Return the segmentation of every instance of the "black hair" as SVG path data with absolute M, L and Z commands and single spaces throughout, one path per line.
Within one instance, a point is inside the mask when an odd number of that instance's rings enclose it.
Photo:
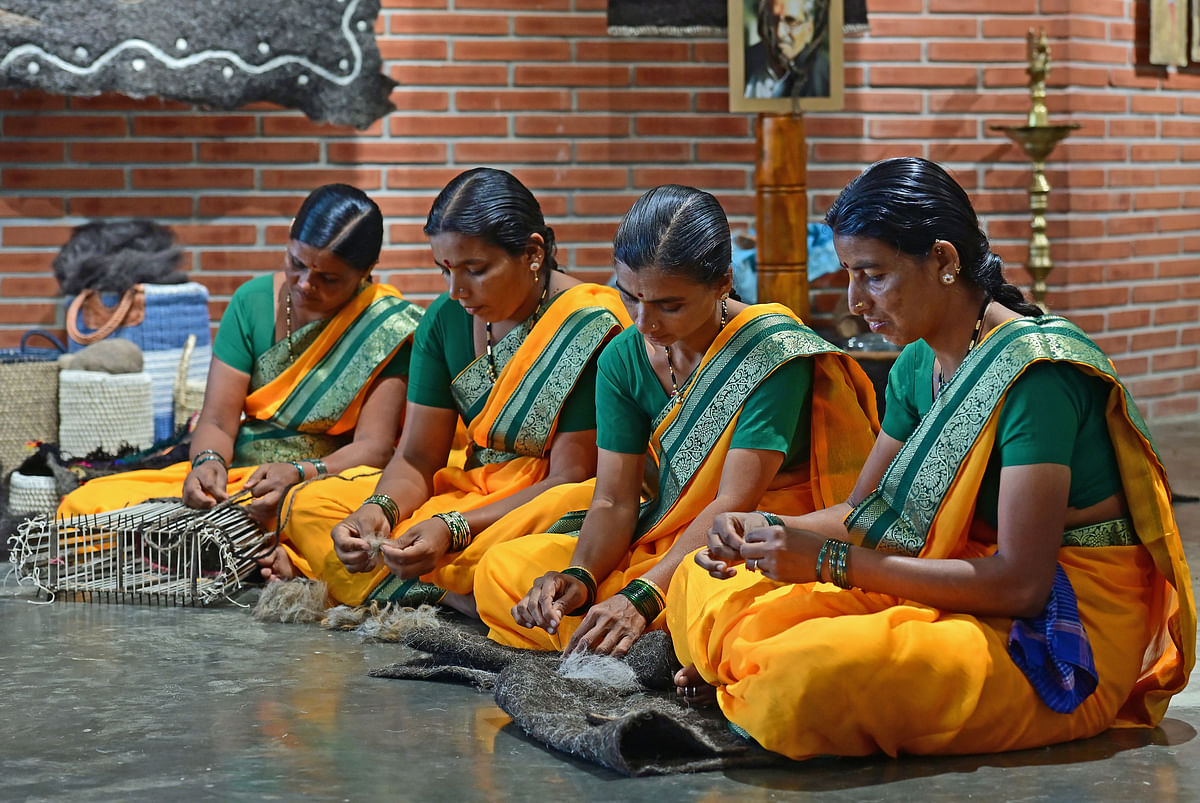
M 845 187 L 827 212 L 825 221 L 837 236 L 869 237 L 887 243 L 903 253 L 920 258 L 928 257 L 936 240 L 943 240 L 954 245 L 961 263 L 960 277 L 980 287 L 995 300 L 1020 314 L 1035 316 L 1042 314 L 1039 308 L 1026 300 L 1020 289 L 1004 280 L 1001 258 L 993 253 L 966 192 L 940 165 L 919 157 L 901 157 L 875 162 Z
M 552 228 L 546 224 L 540 205 L 533 194 L 512 174 L 499 169 L 479 167 L 460 173 L 444 187 L 434 201 L 423 230 L 426 236 L 431 237 L 446 231 L 478 238 L 515 256 L 523 254 L 528 246 L 532 234 L 539 234 L 543 241 L 543 269 L 557 270 L 555 234 Z
M 383 217 L 378 205 L 361 190 L 347 184 L 328 184 L 317 188 L 304 201 L 294 219 L 290 231 L 290 238 L 318 249 L 328 249 L 355 270 L 365 272 L 379 259 L 383 236 Z
M 649 266 L 669 274 L 684 276 L 696 282 L 711 285 L 717 283 L 729 273 L 731 262 L 731 241 L 729 225 L 724 210 L 713 195 L 691 187 L 679 185 L 663 185 L 650 190 L 641 196 L 623 217 L 614 237 L 614 259 L 636 272 Z

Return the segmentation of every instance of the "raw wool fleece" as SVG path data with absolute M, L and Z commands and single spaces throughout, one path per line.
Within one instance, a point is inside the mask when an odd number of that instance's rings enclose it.
M 492 691 L 498 704 L 526 734 L 549 747 L 592 761 L 631 777 L 774 765 L 786 760 L 730 733 L 727 722 L 716 706 L 690 707 L 676 697 L 672 678 L 678 667 L 668 635 L 657 630 L 642 636 L 623 660 L 594 656 L 562 658 L 558 653 L 524 651 L 496 644 L 483 635 L 446 621 L 437 628 L 413 628 L 399 642 L 426 655 L 371 671 L 374 677 L 447 681 L 472 685 L 482 691 Z
M 266 583 L 253 612 L 254 617 L 262 621 L 277 621 L 283 623 L 316 623 L 321 621 L 325 615 L 327 587 L 324 582 L 301 579 Z
M 73 296 L 86 289 L 122 293 L 138 283 L 173 284 L 187 282 L 187 275 L 178 269 L 183 254 L 176 245 L 173 230 L 148 220 L 139 219 L 126 221 L 93 221 L 75 228 L 70 238 L 53 261 L 54 272 L 64 295 Z

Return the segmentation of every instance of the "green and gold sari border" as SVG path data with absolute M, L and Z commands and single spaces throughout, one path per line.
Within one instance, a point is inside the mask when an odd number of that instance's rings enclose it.
M 516 391 L 506 401 L 487 437 L 490 448 L 526 456 L 543 457 L 550 440 L 550 435 L 566 401 L 595 353 L 619 324 L 617 317 L 604 307 L 588 307 L 573 311 L 564 322 L 524 375 Z
M 368 594 L 366 602 L 394 603 L 404 607 L 416 608 L 423 604 L 434 605 L 439 604 L 446 594 L 446 590 L 416 578 L 404 580 L 390 574 Z
M 477 357 L 455 377 L 451 384 L 451 392 L 459 412 L 464 421 L 471 421 L 478 415 L 494 385 L 490 373 L 490 366 L 486 352 Z M 497 343 L 493 345 L 492 352 L 498 376 L 532 331 L 534 324 L 531 316 L 512 329 Z
M 1065 530 L 1061 544 L 1065 547 L 1074 547 L 1095 548 L 1117 546 L 1134 546 L 1140 544 L 1132 519 L 1128 516 Z

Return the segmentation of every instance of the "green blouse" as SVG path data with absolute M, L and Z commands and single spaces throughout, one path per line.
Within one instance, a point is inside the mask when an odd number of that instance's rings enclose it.
M 235 291 L 222 318 L 213 342 L 213 356 L 234 369 L 250 375 L 257 359 L 275 344 L 275 311 L 276 293 L 273 282 L 274 274 L 266 274 L 247 281 Z M 404 376 L 408 374 L 412 347 L 410 341 L 404 343 L 381 371 L 381 376 Z
M 1030 366 L 1009 388 L 999 415 L 996 441 L 984 475 L 976 512 L 995 528 L 996 524 L 1001 467 L 1045 463 L 1065 465 L 1072 471 L 1068 505 L 1077 509 L 1091 506 L 1122 490 L 1116 458 L 1105 420 L 1105 412 L 1110 386 L 1102 379 L 1088 375 L 1066 362 L 1039 362 Z M 934 352 L 920 339 L 902 350 L 889 374 L 882 431 L 903 442 L 914 432 L 920 419 L 933 405 Z
M 473 319 L 458 302 L 451 300 L 448 293 L 443 293 L 429 306 L 414 335 L 407 397 L 410 402 L 438 408 L 458 410 L 450 387 L 453 380 L 476 359 L 473 335 Z M 564 403 L 557 430 L 564 432 L 588 431 L 596 428 L 595 392 L 596 376 L 596 360 L 591 360 Z M 486 402 L 485 395 L 472 411 L 457 410 L 466 422 L 479 414 Z M 550 300 L 551 306 L 558 301 L 556 296 Z
M 600 448 L 624 454 L 644 454 L 648 449 L 653 423 L 670 399 L 651 366 L 644 339 L 636 328 L 628 328 L 619 334 L 606 346 L 599 359 L 596 386 L 597 443 Z M 796 358 L 785 363 L 764 380 L 750 394 L 739 413 L 730 448 L 766 449 L 784 453 L 784 467 L 804 462 L 809 458 L 813 369 L 811 358 Z M 680 385 L 686 387 L 690 377 Z

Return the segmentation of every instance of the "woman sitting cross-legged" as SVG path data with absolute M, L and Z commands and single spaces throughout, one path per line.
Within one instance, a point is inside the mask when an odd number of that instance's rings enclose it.
M 479 167 L 456 176 L 435 199 L 424 228 L 449 290 L 432 303 L 417 331 L 413 348 L 405 428 L 394 456 L 382 474 L 359 469 L 341 474 L 346 483 L 329 480 L 304 486 L 284 504 L 288 514 L 283 533 L 292 540 L 321 540 L 329 549 L 311 575 L 325 581 L 333 600 L 350 606 L 373 600 L 411 605 L 441 601 L 470 615 L 473 574 L 480 557 L 498 542 L 547 527 L 568 511 L 588 504 L 592 486 L 578 484 L 594 475 L 596 461 L 594 388 L 596 355 L 628 319 L 614 289 L 580 282 L 556 269 L 554 235 L 533 195 L 511 173 Z M 470 442 L 464 469 L 446 465 L 460 420 L 465 421 Z
M 846 187 L 826 215 L 849 280 L 850 306 L 891 342 L 905 346 L 890 374 L 882 430 L 847 502 L 798 518 L 739 512 L 717 518 L 704 548 L 678 572 L 668 598 L 668 623 L 683 669 L 676 677 L 679 694 L 691 700 L 713 695 L 730 722 L 768 749 L 799 759 L 822 754 L 977 753 L 1026 748 L 1094 735 L 1112 726 L 1154 726 L 1162 719 L 1170 697 L 1184 688 L 1193 664 L 1196 623 L 1191 586 L 1164 472 L 1141 417 L 1109 360 L 1080 329 L 1060 317 L 1043 315 L 1004 279 L 965 192 L 942 168 L 923 159 L 905 158 L 876 163 Z
M 382 466 L 390 459 L 400 427 L 411 339 L 423 312 L 388 285 L 370 282 L 382 246 L 383 220 L 378 206 L 362 191 L 344 184 L 320 186 L 305 199 L 292 223 L 282 271 L 252 279 L 236 289 L 215 337 L 203 407 L 190 443 L 191 461 L 156 470 L 141 470 L 94 479 L 64 498 L 57 515 L 65 516 L 114 510 L 158 497 L 181 496 L 188 506 L 206 510 L 244 487 L 253 494 L 247 510 L 265 529 L 273 527 L 277 507 L 287 489 L 306 479 L 364 464 Z M 285 541 L 263 569 L 269 578 L 278 563 L 298 554 L 296 545 Z
M 596 389 L 598 465 L 595 493 L 587 512 L 559 523 L 551 533 L 527 536 L 489 551 L 477 571 L 475 589 L 479 613 L 494 640 L 510 645 L 544 650 L 584 648 L 619 655 L 660 618 L 663 595 L 680 560 L 701 544 L 716 515 L 762 504 L 796 513 L 822 508 L 848 493 L 876 431 L 874 392 L 858 365 L 812 332 L 788 308 L 775 304 L 749 306 L 731 299 L 730 234 L 724 211 L 712 194 L 672 184 L 648 191 L 627 212 L 613 240 L 617 287 L 637 326 L 615 337 L 601 355 Z M 648 450 L 654 467 L 651 500 L 641 505 Z

